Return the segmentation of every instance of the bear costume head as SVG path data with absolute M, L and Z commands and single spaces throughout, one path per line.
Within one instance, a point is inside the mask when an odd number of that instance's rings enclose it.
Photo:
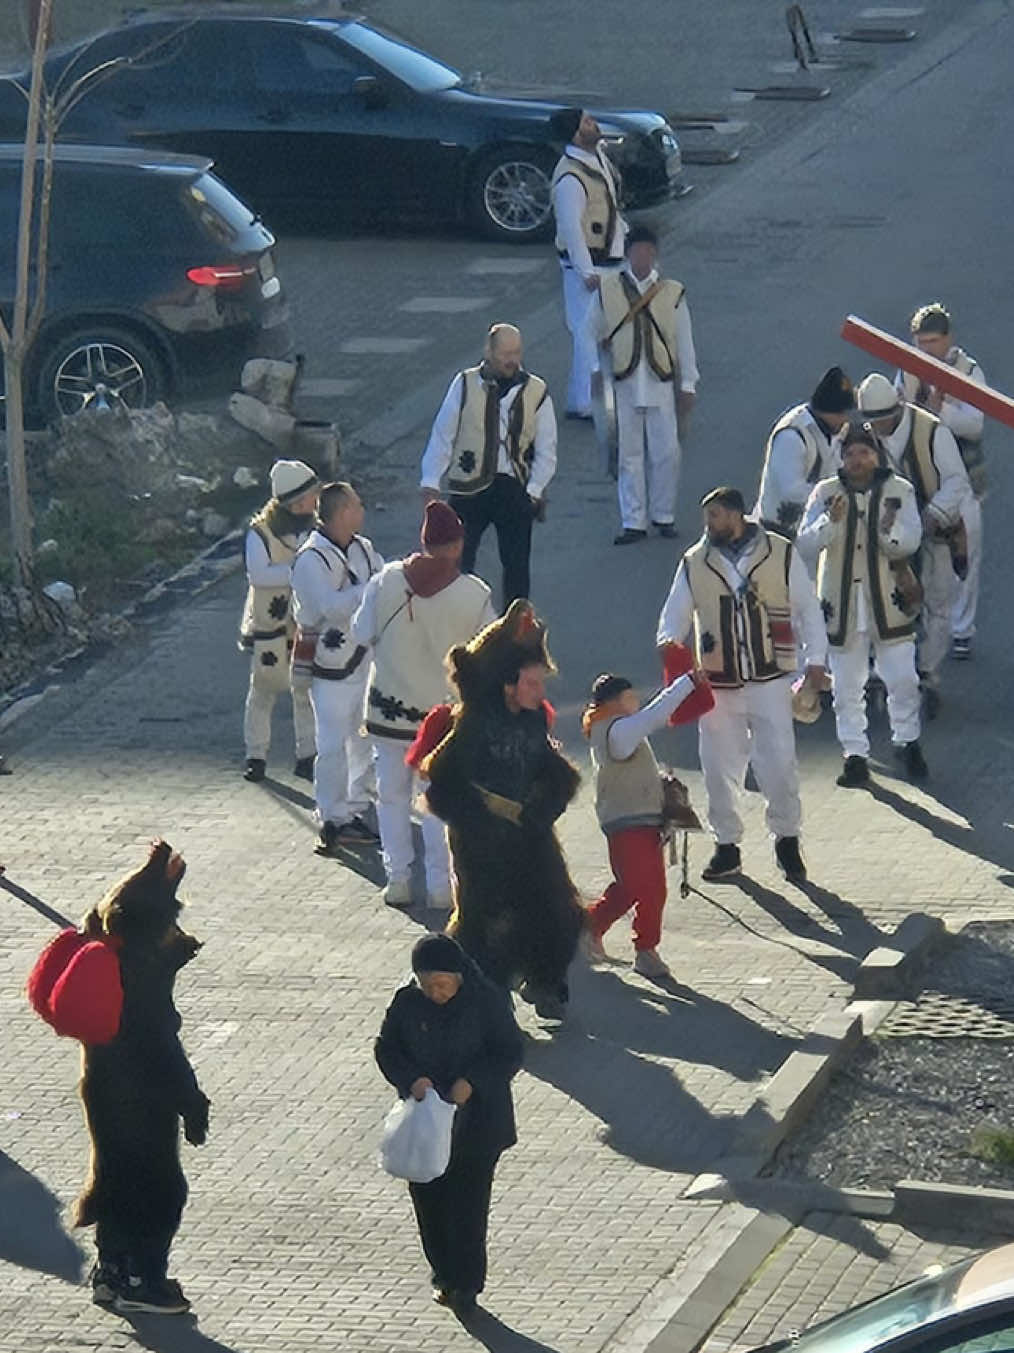
M 535 663 L 543 665 L 549 673 L 557 670 L 548 649 L 546 627 L 536 616 L 531 603 L 524 599 L 515 599 L 502 618 L 490 624 L 466 644 L 453 647 L 447 658 L 449 674 L 464 707 L 474 709 L 489 704 L 503 706 L 505 685 L 516 683 L 519 668 Z
M 178 920 L 183 905 L 176 894 L 186 868 L 185 862 L 166 841 L 159 839 L 151 843 L 147 861 L 112 887 L 98 904 L 88 912 L 82 925 L 86 933 L 95 937 L 110 937 L 117 940 L 121 949 L 140 949 L 159 950 L 177 970 L 193 958 L 201 947 L 201 942 L 181 929 Z

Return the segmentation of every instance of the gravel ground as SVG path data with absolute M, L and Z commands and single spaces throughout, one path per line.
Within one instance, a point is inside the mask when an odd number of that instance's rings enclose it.
M 1014 1189 L 1014 1167 L 979 1160 L 969 1153 L 974 1132 L 986 1127 L 1014 1133 L 1014 1027 L 1011 1023 L 1009 1038 L 943 1037 L 879 1037 L 866 1041 L 834 1079 L 809 1121 L 779 1151 L 769 1173 L 784 1177 L 806 1176 L 833 1186 L 888 1187 L 903 1178 Z M 970 924 L 928 971 L 924 992 L 908 1015 L 932 1009 L 938 1019 L 943 997 L 958 997 L 954 1010 L 967 1010 L 972 999 L 980 1009 L 1010 1016 L 1014 994 L 1014 923 Z

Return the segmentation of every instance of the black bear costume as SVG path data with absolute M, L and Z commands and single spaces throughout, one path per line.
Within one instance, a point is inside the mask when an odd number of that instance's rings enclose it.
M 119 1030 L 111 1043 L 84 1046 L 80 1091 L 92 1145 L 89 1176 L 73 1210 L 75 1226 L 96 1225 L 98 1263 L 92 1274 L 93 1300 L 126 1311 L 183 1312 L 189 1306 L 177 1283 L 167 1280 L 169 1250 L 179 1225 L 188 1190 L 179 1156 L 179 1124 L 182 1117 L 188 1142 L 203 1144 L 208 1128 L 209 1100 L 201 1091 L 179 1037 L 181 1020 L 172 1000 L 176 972 L 194 957 L 201 945 L 177 925 L 182 903 L 175 896 L 186 865 L 165 841 L 156 841 L 144 866 L 117 884 L 85 917 L 83 931 L 96 938 L 108 937 L 118 952 L 124 1003 Z
M 457 880 L 455 911 L 447 928 L 490 978 L 507 988 L 521 983 L 521 993 L 546 1018 L 562 1018 L 568 997 L 567 974 L 585 917 L 553 828 L 580 785 L 577 771 L 550 740 L 547 708 L 510 710 L 503 688 L 517 684 L 521 670 L 534 664 L 555 671 L 546 644 L 546 632 L 526 600 L 513 601 L 503 618 L 448 654 L 449 671 L 460 697 L 449 732 L 423 764 L 429 780 L 428 804 L 447 824 Z

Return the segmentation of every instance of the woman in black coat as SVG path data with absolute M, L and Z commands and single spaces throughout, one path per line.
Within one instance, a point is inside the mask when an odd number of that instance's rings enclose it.
M 409 1185 L 424 1252 L 431 1266 L 435 1301 L 462 1311 L 472 1308 L 485 1283 L 487 1226 L 493 1177 L 500 1153 L 517 1142 L 510 1082 L 521 1066 L 523 1046 L 509 997 L 486 978 L 453 938 L 443 935 L 426 935 L 412 950 L 413 981 L 397 991 L 386 1013 L 374 1051 L 380 1070 L 401 1096 L 421 1100 L 431 1085 L 442 1098 L 459 1106 L 454 1120 L 450 1161 L 445 1174 L 429 1183 Z

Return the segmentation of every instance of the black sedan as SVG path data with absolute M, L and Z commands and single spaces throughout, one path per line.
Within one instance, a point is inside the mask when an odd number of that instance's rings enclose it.
M 804 1332 L 765 1346 L 759 1353 L 1014 1353 L 1014 1245 L 1007 1245 L 946 1268 L 928 1271 L 923 1277 L 832 1318 Z
M 518 242 L 551 234 L 550 177 L 562 147 L 550 131 L 549 117 L 562 103 L 485 92 L 453 69 L 403 40 L 359 19 L 313 20 L 211 13 L 192 18 L 143 17 L 49 57 L 48 85 L 68 89 L 85 71 L 103 69 L 63 123 L 61 138 L 97 143 L 146 145 L 212 157 L 220 175 L 258 210 L 323 208 L 330 219 L 396 222 L 419 218 L 466 221 L 494 239 Z M 622 173 L 628 207 L 648 206 L 675 195 L 681 170 L 680 150 L 672 130 L 658 113 L 592 109 L 603 130 L 609 152 Z M 0 85 L 0 138 L 12 139 L 24 122 L 24 99 L 11 85 Z

